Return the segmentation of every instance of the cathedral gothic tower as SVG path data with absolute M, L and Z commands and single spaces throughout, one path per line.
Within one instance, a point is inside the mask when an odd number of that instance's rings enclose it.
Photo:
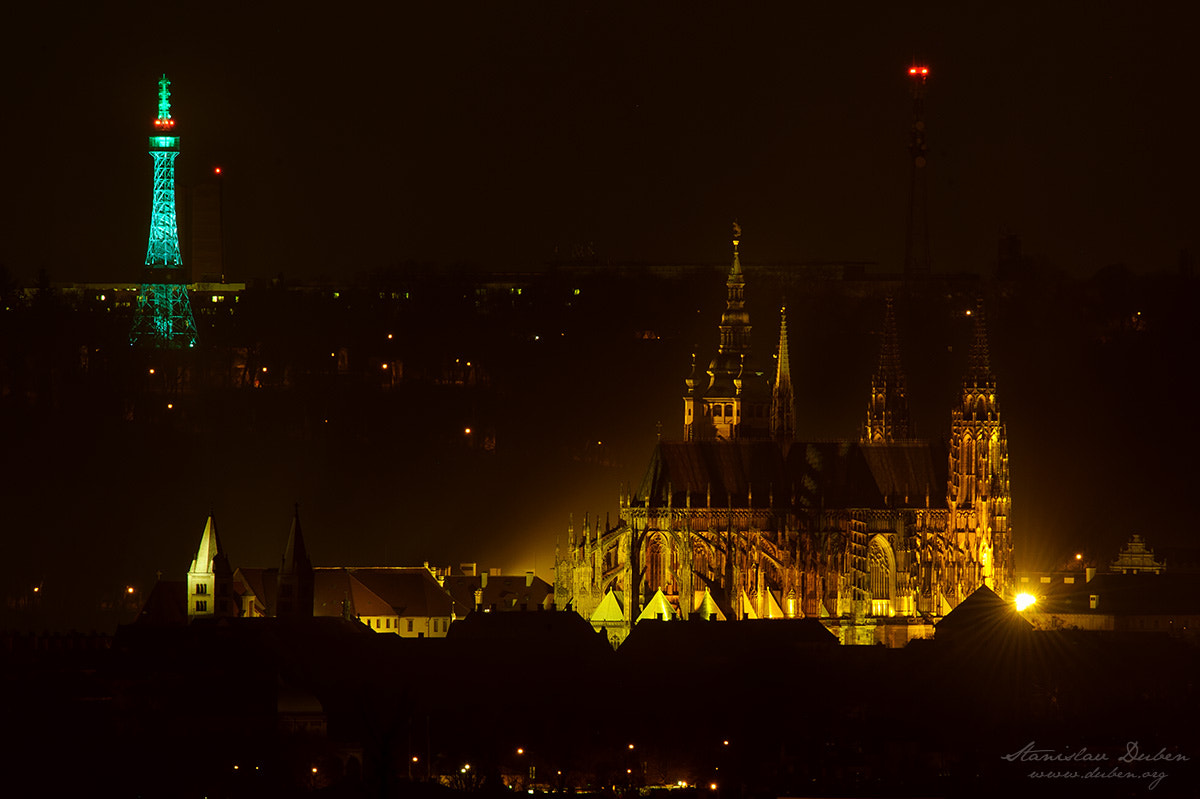
M 1010 502 L 1007 437 L 997 400 L 996 381 L 991 371 L 984 307 L 981 298 L 971 314 L 973 321 L 973 334 L 967 372 L 963 380 L 960 403 L 952 412 L 949 464 L 948 503 L 953 526 L 959 533 L 960 543 L 976 559 L 980 572 L 981 581 L 1003 596 L 1012 588 L 1012 539 L 1008 524 Z
M 727 294 L 726 307 L 720 321 L 718 350 L 708 367 L 706 380 L 696 374 L 696 364 L 694 356 L 684 395 L 684 428 L 686 440 L 717 439 L 726 440 L 764 438 L 769 435 L 769 396 L 763 372 L 756 371 L 751 352 L 751 327 L 744 299 L 745 280 L 739 258 L 740 228 L 735 227 L 735 237 L 733 241 L 733 261 L 726 280 Z
M 899 343 L 892 297 L 887 297 L 884 325 L 882 334 L 878 369 L 872 378 L 871 395 L 861 439 L 863 443 L 891 442 L 911 438 L 909 412 L 906 394 L 905 379 L 900 360 Z

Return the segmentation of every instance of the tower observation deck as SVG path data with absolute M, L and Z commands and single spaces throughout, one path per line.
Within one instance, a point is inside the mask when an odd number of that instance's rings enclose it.
M 195 347 L 197 332 L 184 278 L 176 215 L 174 163 L 179 154 L 179 137 L 174 134 L 175 120 L 171 117 L 169 82 L 164 74 L 159 83 L 158 115 L 154 122 L 154 134 L 149 137 L 149 151 L 154 163 L 152 208 L 145 265 L 130 335 L 130 345 L 162 349 L 187 349 Z

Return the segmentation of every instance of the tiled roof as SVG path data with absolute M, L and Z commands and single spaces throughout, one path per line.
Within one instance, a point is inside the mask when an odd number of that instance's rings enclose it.
M 497 611 L 518 610 L 537 610 L 539 606 L 546 607 L 547 600 L 553 596 L 553 587 L 540 577 L 525 575 L 488 575 L 485 582 L 483 575 L 468 576 L 452 575 L 444 578 L 443 587 L 453 598 L 459 607 L 460 614 L 476 608 L 476 590 L 482 593 L 481 603 L 485 609 Z
M 134 623 L 138 625 L 186 625 L 188 620 L 187 611 L 187 586 L 185 581 L 158 580 L 152 588 Z

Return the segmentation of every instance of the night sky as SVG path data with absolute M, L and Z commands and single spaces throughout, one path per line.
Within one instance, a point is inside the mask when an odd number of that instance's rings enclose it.
M 929 63 L 930 194 L 933 267 L 950 272 L 989 272 L 1001 228 L 1020 234 L 1028 252 L 1054 268 L 1081 275 L 1118 262 L 1140 271 L 1174 267 L 1181 248 L 1195 248 L 1200 162 L 1193 140 L 1196 67 L 1189 51 L 1198 16 L 1183 4 L 1099 3 L 748 4 L 358 4 L 306 10 L 303 4 L 120 4 L 27 5 L 17 12 L 1 56 L 6 76 L 5 169 L 0 260 L 20 280 L 45 266 L 55 280 L 135 280 L 144 255 L 151 171 L 145 140 L 156 106 L 156 79 L 167 72 L 184 150 L 177 167 L 183 188 L 224 167 L 228 276 L 232 280 L 276 275 L 343 280 L 362 270 L 404 262 L 528 267 L 593 250 L 602 263 L 714 263 L 723 260 L 729 219 L 740 218 L 760 262 L 865 261 L 893 270 L 903 259 L 910 103 L 904 70 L 915 60 Z
M 0 262 L 14 281 L 29 284 L 43 267 L 55 281 L 136 282 L 145 256 L 152 166 L 146 151 L 160 74 L 168 74 L 182 147 L 177 176 L 183 192 L 222 167 L 227 280 L 285 277 L 348 283 L 364 273 L 412 263 L 435 274 L 462 266 L 527 270 L 583 255 L 599 264 L 727 264 L 731 220 L 741 220 L 747 266 L 850 261 L 895 273 L 903 264 L 911 113 L 906 67 L 928 62 L 929 194 L 933 271 L 992 275 L 1001 230 L 1017 234 L 1040 272 L 1084 280 L 1118 263 L 1134 276 L 1177 272 L 1183 250 L 1197 251 L 1200 161 L 1195 141 L 1195 10 L 1122 4 L 755 4 L 418 4 L 323 6 L 318 14 L 290 4 L 208 4 L 189 12 L 162 5 L 20 9 L 0 54 L 6 80 Z M 275 565 L 295 500 L 303 501 L 313 553 L 319 565 L 475 561 L 550 575 L 551 546 L 571 513 L 614 514 L 619 483 L 639 480 L 659 422 L 675 437 L 688 351 L 713 346 L 725 291 L 717 270 L 683 296 L 652 297 L 638 322 L 688 317 L 663 344 L 541 355 L 538 394 L 514 405 L 504 460 L 484 464 L 413 447 L 384 462 L 353 450 L 212 440 L 172 453 L 185 468 L 166 471 L 137 454 L 165 444 L 101 437 L 85 450 L 10 453 L 5 462 L 7 529 L 25 531 L 13 559 L 22 576 L 48 573 L 65 550 L 107 580 L 182 576 L 210 508 L 217 512 L 236 565 Z M 1132 310 L 1120 279 L 1062 305 L 1053 295 L 1026 296 L 994 313 L 993 352 L 1009 429 L 1019 564 L 1048 568 L 1064 547 L 1095 541 L 1099 558 L 1134 529 L 1184 544 L 1182 508 L 1160 499 L 1185 495 L 1194 484 L 1196 432 L 1166 433 L 1162 421 L 1188 412 L 1189 380 L 1179 369 L 1196 342 L 1184 295 L 1149 297 L 1150 336 L 1126 342 L 1094 308 Z M 791 346 L 804 438 L 855 436 L 876 356 L 879 303 L 794 296 Z M 911 403 L 924 435 L 944 436 L 968 331 L 956 298 L 901 311 Z M 774 347 L 778 295 L 764 281 L 746 288 L 759 352 Z M 596 343 L 630 326 L 619 306 L 602 304 L 580 308 Z M 570 459 L 593 439 L 611 442 L 613 467 Z

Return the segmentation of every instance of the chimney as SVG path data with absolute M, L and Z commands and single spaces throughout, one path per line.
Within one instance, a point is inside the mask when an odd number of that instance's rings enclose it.
M 480 574 L 481 584 L 481 588 L 486 588 L 488 583 L 489 571 L 485 571 Z

